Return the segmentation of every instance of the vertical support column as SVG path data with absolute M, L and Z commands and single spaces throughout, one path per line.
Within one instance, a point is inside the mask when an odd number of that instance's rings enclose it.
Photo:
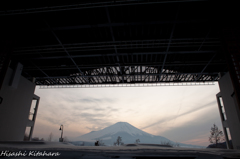
M 14 71 L 12 78 L 10 82 L 10 86 L 14 88 L 15 89 L 19 88 L 18 87 L 18 86 L 20 79 L 23 68 L 23 65 L 21 63 L 17 63 L 17 65 Z
M 240 131 L 240 115 L 239 106 L 237 102 L 236 101 L 236 94 L 234 93 L 234 89 L 232 81 L 230 76 L 229 73 L 227 73 L 217 82 L 219 83 L 220 93 L 216 96 L 218 97 L 217 99 L 219 106 L 220 115 L 224 129 L 229 128 L 230 134 L 231 132 L 232 145 L 234 149 L 240 149 L 240 135 L 239 137 Z M 222 114 L 223 110 L 222 111 L 222 106 L 223 106 L 226 116 L 225 116 Z M 222 99 L 222 105 L 221 104 L 219 98 L 221 97 Z M 229 132 L 225 131 L 226 134 Z
M 34 94 L 34 95 L 33 99 L 37 100 L 34 110 L 34 112 L 32 120 L 33 124 L 31 127 L 31 129 L 29 135 L 29 141 L 31 141 L 34 128 L 35 124 L 36 117 L 37 115 L 38 107 L 40 99 L 40 97 L 39 97 Z
M 232 149 L 232 145 L 231 147 L 230 144 L 227 131 L 226 130 L 227 124 L 226 120 L 224 116 L 224 112 L 222 111 L 222 107 L 223 107 L 225 106 L 221 105 L 220 99 L 221 95 L 221 93 L 219 93 L 216 95 L 219 111 L 221 120 L 224 134 L 225 136 L 226 141 L 227 149 Z
M 30 127 L 30 132 L 28 137 L 28 141 L 31 141 L 32 139 L 33 127 L 34 126 Z
M 224 3 L 225 9 L 228 7 L 231 8 L 231 12 L 225 12 L 227 13 L 221 12 L 225 14 L 222 16 L 225 23 L 222 24 L 221 36 L 223 55 L 225 57 L 227 64 L 229 73 L 219 80 L 219 85 L 221 92 L 222 97 L 227 115 L 228 119 L 229 130 L 231 133 L 232 142 L 234 150 L 235 149 L 240 149 L 240 135 L 239 137 L 240 131 L 240 62 L 240 35 L 239 24 L 235 23 L 238 21 L 234 20 L 237 18 L 236 10 L 237 12 L 236 6 L 238 5 L 232 5 L 235 3 L 230 3 L 233 4 L 229 6 Z
M 31 105 L 35 88 L 35 84 L 21 76 L 20 76 L 18 81 L 17 88 L 13 88 L 13 87 L 9 85 L 11 80 L 14 75 L 14 71 L 10 68 L 8 68 L 2 85 L 2 89 L 0 91 L 0 97 L 2 97 L 2 102 L 0 108 L 0 141 L 22 141 L 24 137 L 25 132 L 28 121 L 29 112 Z
M 223 33 L 222 40 L 224 49 L 224 53 L 228 67 L 229 72 L 234 90 L 234 93 L 236 97 L 236 100 L 238 104 L 238 111 L 240 111 L 240 32 L 238 28 L 239 27 L 231 27 L 231 26 L 223 29 L 222 32 Z
M 9 55 L 2 53 L 0 55 L 0 91 L 7 71 L 8 67 L 10 63 L 10 59 Z

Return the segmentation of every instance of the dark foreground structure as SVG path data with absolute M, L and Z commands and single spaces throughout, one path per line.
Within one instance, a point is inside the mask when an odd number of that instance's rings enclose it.
M 74 146 L 70 144 L 65 143 L 43 142 L 36 142 L 26 143 L 16 142 L 14 143 L 10 143 L 0 144 L 0 156 L 8 158 L 37 158 L 63 158 L 74 159 L 78 158 L 87 159 L 105 159 L 109 158 L 130 159 L 176 159 L 180 158 L 193 159 L 225 159 L 240 158 L 240 150 L 208 149 L 193 149 L 166 147 L 162 147 L 161 145 L 157 145 L 147 146 L 139 145 L 131 146 L 135 144 L 120 146 L 114 146 L 110 147 L 102 146 Z M 13 153 L 20 155 L 15 157 Z
M 30 2 L 26 3 L 20 2 L 1 5 L 0 12 L 1 26 L 0 75 L 0 141 L 22 141 L 26 127 L 29 131 L 28 140 L 31 140 L 31 135 L 33 131 L 40 97 L 34 95 L 35 85 L 45 88 L 80 87 L 106 87 L 139 86 L 184 85 L 201 85 L 212 84 L 218 80 L 221 92 L 217 94 L 217 100 L 226 137 L 231 136 L 234 149 L 240 149 L 240 67 L 240 36 L 238 22 L 238 9 L 236 4 L 206 0 L 181 0 L 177 1 L 169 0 L 163 0 L 147 1 L 143 0 L 115 1 L 88 0 L 79 2 L 60 2 L 56 4 L 49 2 Z M 32 101 L 36 102 L 33 110 L 31 106 Z M 31 107 L 31 116 L 28 115 Z

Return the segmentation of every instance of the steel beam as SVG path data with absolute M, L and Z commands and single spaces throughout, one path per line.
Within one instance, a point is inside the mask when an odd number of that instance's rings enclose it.
M 78 49 L 79 50 L 84 49 L 99 48 L 98 50 L 101 50 L 101 48 L 106 50 L 110 47 L 115 46 L 123 47 L 123 49 L 127 49 L 131 47 L 130 46 L 134 45 L 138 46 L 136 45 L 142 46 L 138 48 L 146 48 L 149 43 L 153 43 L 156 45 L 162 45 L 165 47 L 168 43 L 170 39 L 156 39 L 152 40 L 143 40 L 123 41 L 117 41 L 113 42 L 113 41 L 100 42 L 84 43 L 64 44 L 65 48 L 73 50 L 74 49 Z M 36 52 L 47 53 L 48 50 L 50 54 L 51 53 L 58 52 L 54 50 L 62 50 L 62 49 L 61 45 L 45 45 L 43 46 L 24 47 L 14 48 L 14 51 L 13 49 L 14 54 L 12 55 L 25 54 L 36 54 Z M 187 38 L 185 39 L 172 39 L 171 45 L 172 44 L 180 44 L 178 45 L 187 44 L 202 44 L 204 40 L 205 42 L 205 43 L 212 44 L 220 44 L 220 40 L 213 38 L 207 38 L 209 39 L 203 38 L 199 38 L 191 39 Z M 206 41 L 206 40 L 212 40 L 207 42 Z M 188 45 L 191 46 L 193 45 Z
M 199 52 L 200 50 L 201 49 L 203 45 L 210 33 L 211 29 L 210 29 L 207 34 L 200 46 L 198 50 Z
M 105 7 L 106 12 L 108 20 L 110 31 L 113 43 L 114 42 L 115 43 L 115 39 L 113 31 L 110 17 L 108 7 Z M 115 54 L 117 59 L 117 63 L 119 66 L 121 68 L 119 57 L 117 50 L 117 49 L 116 45 L 114 45 Z M 122 83 L 124 83 L 124 78 L 122 75 Z M 120 73 L 123 75 L 122 71 L 120 68 Z
M 32 65 L 34 65 L 37 69 L 37 70 L 41 71 L 45 76 L 49 77 L 48 74 L 47 74 L 41 69 L 33 63 L 31 61 Z
M 215 53 L 218 51 L 207 50 L 209 51 L 180 51 L 164 52 L 144 52 L 128 53 L 118 53 L 119 56 L 127 56 L 132 55 L 130 56 L 139 55 L 151 55 L 151 60 L 153 54 L 171 54 L 204 54 L 211 53 Z M 77 55 L 72 55 L 68 54 L 68 56 L 62 56 L 42 57 L 35 57 L 21 58 L 21 57 L 17 59 L 21 60 L 35 60 L 58 59 L 62 59 L 69 58 L 71 59 L 76 58 L 89 57 L 93 57 L 116 56 L 116 54 L 114 53 L 110 54 L 93 54 Z
M 104 84 L 95 84 L 83 85 L 79 84 L 71 85 L 46 85 L 40 86 L 40 89 L 44 89 L 61 88 L 101 88 L 118 87 L 151 87 L 168 86 L 196 86 L 209 85 L 213 85 L 216 83 L 209 81 L 207 82 L 196 83 L 188 82 L 183 83 L 175 82 L 157 83 L 140 83 L 134 84 L 130 83 L 120 84 L 114 84 L 110 83 Z
M 88 79 L 85 79 L 84 74 L 80 69 L 69 53 L 62 43 L 53 30 L 51 30 L 51 28 L 49 24 L 45 21 L 46 25 L 48 26 L 51 31 L 51 32 L 62 47 L 65 52 L 66 52 L 68 56 L 74 64 L 78 70 L 79 72 L 83 77 L 87 83 L 89 83 Z
M 136 5 L 152 4 L 171 3 L 176 3 L 198 1 L 207 1 L 205 0 L 163 0 L 158 0 L 153 2 L 149 1 L 135 0 L 131 0 L 125 1 L 119 0 L 117 1 L 113 0 L 115 1 L 103 2 L 83 3 L 70 5 L 52 6 L 35 8 L 31 8 L 12 10 L 0 11 L 0 16 L 15 15 L 27 14 L 42 13 L 49 12 L 64 11 L 75 10 L 84 9 L 97 8 L 106 7 L 117 6 Z
M 216 55 L 215 53 L 213 56 L 205 66 L 200 73 L 204 72 L 205 70 L 215 57 Z M 195 77 L 195 81 L 198 81 L 200 78 L 199 74 L 196 79 Z
M 209 72 L 204 72 L 202 73 L 162 73 L 162 75 L 170 75 L 168 76 L 172 75 L 170 76 L 175 75 L 173 76 L 178 75 L 206 75 L 211 76 L 209 75 L 214 76 L 212 75 L 216 76 L 214 75 L 218 76 L 218 72 L 208 73 Z M 37 79 L 44 79 L 59 78 L 69 78 L 76 77 L 80 77 L 82 76 L 74 75 L 72 76 L 60 76 L 44 77 L 34 77 Z M 114 74 L 107 74 L 107 72 L 104 72 L 106 73 L 95 75 L 85 75 L 85 77 L 92 77 L 107 76 L 112 76 L 116 77 L 120 75 Z M 157 76 L 158 76 L 158 73 L 136 73 L 133 75 L 138 75 L 138 76 L 142 75 Z M 130 74 L 124 74 L 122 75 L 127 77 L 130 76 L 134 76 Z
M 185 23 L 198 23 L 207 22 L 207 20 L 201 19 L 194 19 L 192 20 L 175 20 L 177 21 L 171 20 L 156 21 L 146 22 L 137 22 L 119 23 L 110 23 L 112 24 L 107 23 L 92 25 L 85 25 L 69 26 L 59 27 L 55 27 L 51 28 L 55 31 L 62 30 L 68 30 L 83 29 L 94 28 L 111 27 L 131 26 L 140 25 L 138 26 L 147 25 L 152 25 L 165 24 L 169 24 L 180 23 L 178 24 Z M 44 29 L 39 29 L 36 31 L 51 31 L 47 28 L 42 28 Z
M 167 48 L 166 53 L 164 57 L 164 60 L 162 65 L 161 70 L 159 77 L 158 81 L 159 80 L 160 81 L 163 69 L 166 61 L 169 50 L 171 43 L 173 35 L 173 33 L 175 29 L 176 23 L 174 23 L 173 26 L 170 36 L 169 41 Z M 176 14 L 175 20 L 177 20 L 178 15 L 179 11 L 179 8 Z

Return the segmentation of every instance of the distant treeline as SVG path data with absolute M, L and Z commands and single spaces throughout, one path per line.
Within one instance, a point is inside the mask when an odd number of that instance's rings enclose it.
M 68 142 L 76 146 L 94 146 L 94 142 L 90 142 L 80 141 L 71 141 L 73 142 Z
M 216 144 L 212 144 L 208 145 L 207 149 L 208 148 L 220 148 L 227 149 L 227 145 L 226 142 L 221 142 L 223 143 L 218 143 L 216 147 Z M 232 140 L 229 141 L 230 147 L 232 147 Z

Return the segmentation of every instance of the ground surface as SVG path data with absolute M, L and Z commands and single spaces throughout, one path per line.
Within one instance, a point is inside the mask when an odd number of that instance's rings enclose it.
M 143 159 L 146 158 L 179 158 L 209 158 L 213 159 L 218 158 L 240 158 L 240 150 L 213 149 L 194 149 L 178 148 L 155 146 L 146 146 L 141 145 L 135 146 L 117 146 L 113 147 L 97 146 L 76 146 L 69 144 L 65 143 L 51 142 L 35 142 L 31 143 L 15 142 L 7 142 L 3 143 L 0 143 L 0 156 L 7 158 L 68 158 L 82 158 L 86 159 L 93 158 L 122 158 L 126 159 L 139 158 Z

